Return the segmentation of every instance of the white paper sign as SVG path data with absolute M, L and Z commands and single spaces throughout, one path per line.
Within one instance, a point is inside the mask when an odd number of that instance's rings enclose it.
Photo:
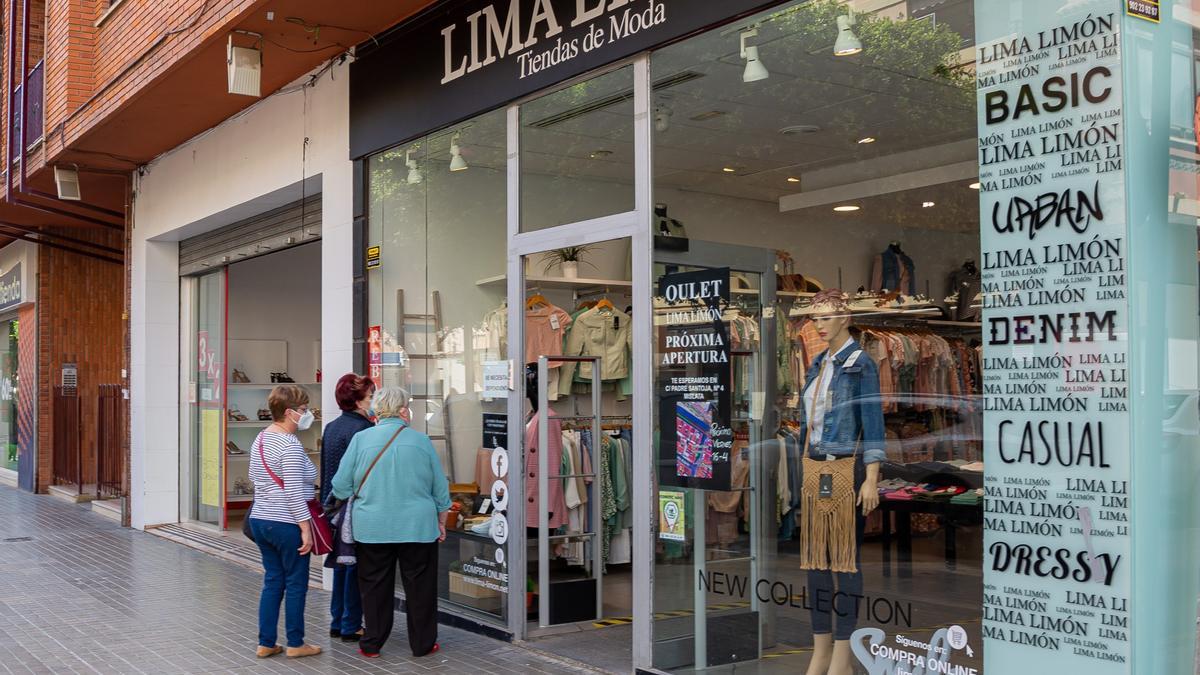
M 504 361 L 489 361 L 483 363 L 483 386 L 482 397 L 490 399 L 501 398 L 507 398 L 512 385 L 512 360 Z

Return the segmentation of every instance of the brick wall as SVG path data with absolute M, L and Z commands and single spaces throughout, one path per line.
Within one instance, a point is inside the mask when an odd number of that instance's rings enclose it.
M 94 482 L 95 471 L 96 424 L 98 384 L 121 383 L 120 374 L 124 358 L 124 270 L 122 266 L 46 247 L 39 247 L 37 318 L 39 339 L 38 344 L 38 487 L 43 490 L 51 481 L 53 444 L 52 386 L 60 381 L 62 363 L 77 362 L 82 413 L 84 482 Z M 125 243 L 123 232 L 96 228 L 89 230 L 72 229 L 70 234 L 114 247 L 123 247 Z
M 46 40 L 50 46 L 45 55 L 46 65 L 45 108 L 46 130 L 51 129 L 90 97 L 94 84 L 93 67 L 95 60 L 95 21 L 108 0 L 47 0 L 46 17 L 48 21 Z
M 50 25 L 47 43 L 47 64 L 52 67 L 47 79 L 46 129 L 52 132 L 62 126 L 62 141 L 68 146 L 98 120 L 114 112 L 149 81 L 167 72 L 183 58 L 218 35 L 223 35 L 257 4 L 255 0 L 123 0 L 98 27 L 93 24 L 108 6 L 108 0 L 48 0 Z

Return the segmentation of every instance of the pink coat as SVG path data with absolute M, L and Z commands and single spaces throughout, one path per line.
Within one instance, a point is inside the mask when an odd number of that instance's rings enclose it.
M 539 495 L 538 490 L 538 422 L 539 418 L 536 414 L 526 423 L 525 436 L 525 453 L 526 474 L 525 478 L 526 510 L 526 527 L 538 528 Z M 549 478 L 549 507 L 550 511 L 549 528 L 554 529 L 568 524 L 568 512 L 565 500 L 563 482 L 561 478 Z M 562 433 L 561 422 L 552 411 L 548 420 L 549 437 L 547 445 L 549 453 L 548 461 L 549 475 L 554 476 L 561 474 L 562 456 Z

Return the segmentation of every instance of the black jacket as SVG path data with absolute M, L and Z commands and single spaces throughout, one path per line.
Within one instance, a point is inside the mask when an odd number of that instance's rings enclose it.
M 344 412 L 324 428 L 321 455 L 322 460 L 320 490 L 321 503 L 325 503 L 330 496 L 333 478 L 354 435 L 360 431 L 375 426 L 372 422 L 360 413 L 356 412 Z

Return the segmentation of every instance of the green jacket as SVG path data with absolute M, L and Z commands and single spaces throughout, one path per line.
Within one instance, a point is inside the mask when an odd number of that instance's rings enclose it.
M 358 432 L 353 438 L 332 481 L 333 494 L 339 499 L 346 499 L 353 495 L 371 463 L 400 426 L 405 427 L 378 461 L 353 505 L 352 524 L 354 539 L 359 542 L 378 543 L 433 542 L 439 538 L 438 514 L 449 510 L 451 504 L 448 481 L 439 458 L 428 436 L 408 427 L 398 418 L 384 418 L 374 427 Z

